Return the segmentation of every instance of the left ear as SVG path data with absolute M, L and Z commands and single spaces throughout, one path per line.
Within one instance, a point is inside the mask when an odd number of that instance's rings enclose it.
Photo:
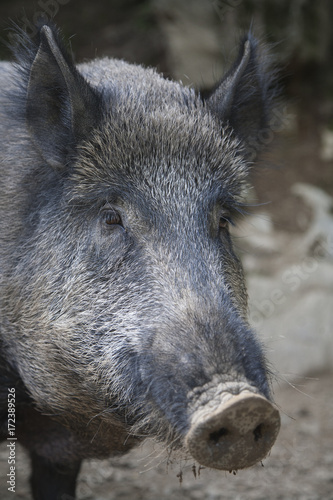
M 40 29 L 39 38 L 39 45 L 34 59 L 31 65 L 27 90 L 26 105 L 26 120 L 28 129 L 35 144 L 46 161 L 55 168 L 63 168 L 66 163 L 68 154 L 72 152 L 78 143 L 87 137 L 92 128 L 97 125 L 100 118 L 100 97 L 94 89 L 85 81 L 61 46 L 54 30 L 46 25 Z
M 270 110 L 272 100 L 274 96 L 274 91 L 270 91 L 271 75 L 263 66 L 257 54 L 257 41 L 249 34 L 241 45 L 239 55 L 234 65 L 231 69 L 224 77 L 207 101 L 207 105 L 214 114 L 223 122 L 228 122 L 234 129 L 236 134 L 246 141 L 248 139 L 252 137 L 256 137 L 261 130 L 268 126 L 268 117 Z

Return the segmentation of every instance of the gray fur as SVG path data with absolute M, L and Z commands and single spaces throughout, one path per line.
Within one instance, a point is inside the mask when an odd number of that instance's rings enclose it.
M 261 348 L 246 320 L 247 297 L 241 264 L 233 252 L 231 239 L 222 222 L 240 212 L 250 166 L 247 160 L 247 139 L 256 127 L 262 127 L 267 105 L 268 82 L 257 59 L 255 42 L 250 36 L 246 43 L 246 56 L 206 102 L 190 88 L 163 78 L 153 70 L 105 58 L 74 67 L 49 27 L 42 28 L 36 45 L 23 37 L 18 53 L 19 64 L 2 63 L 0 67 L 0 157 L 1 179 L 0 191 L 1 287 L 1 343 L 8 371 L 21 381 L 34 412 L 52 417 L 42 424 L 45 428 L 36 439 L 23 424 L 21 431 L 23 444 L 32 452 L 50 461 L 68 464 L 89 456 L 104 456 L 127 449 L 144 436 L 152 436 L 180 447 L 199 397 L 214 384 L 248 383 L 254 390 L 269 397 L 267 370 Z M 120 223 L 107 225 L 104 218 L 115 212 Z M 253 93 L 257 104 L 253 112 Z

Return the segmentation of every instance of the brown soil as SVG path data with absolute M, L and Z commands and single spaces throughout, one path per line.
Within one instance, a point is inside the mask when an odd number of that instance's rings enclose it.
M 292 385 L 281 384 L 275 391 L 275 398 L 281 410 L 282 424 L 280 435 L 268 458 L 253 468 L 233 474 L 204 469 L 198 474 L 198 468 L 193 469 L 193 463 L 167 463 L 166 451 L 149 441 L 122 458 L 101 461 L 93 460 L 85 463 L 81 473 L 78 488 L 78 498 L 84 500 L 261 500 L 333 500 L 333 420 L 332 373 L 322 373 L 310 378 L 303 378 Z M 28 485 L 29 463 L 22 448 L 17 447 L 17 483 L 15 495 L 7 491 L 6 478 L 8 471 L 6 444 L 0 446 L 0 496 L 2 500 L 22 499 L 31 500 Z

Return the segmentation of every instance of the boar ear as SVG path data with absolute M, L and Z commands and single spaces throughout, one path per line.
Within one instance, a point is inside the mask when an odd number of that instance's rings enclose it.
M 80 74 L 69 59 L 65 51 L 61 50 L 52 30 L 48 25 L 41 27 L 39 48 L 31 66 L 27 92 L 26 111 L 26 119 L 28 128 L 35 143 L 46 161 L 53 166 L 59 168 L 65 164 L 69 154 L 73 152 L 77 143 L 87 135 L 90 129 L 97 124 L 99 113 L 99 98 L 97 94 L 89 85 Z
M 216 116 L 222 121 L 227 121 L 233 128 L 236 134 L 246 141 L 258 135 L 259 131 L 266 127 L 268 123 L 268 114 L 274 95 L 268 91 L 271 84 L 272 76 L 263 66 L 258 58 L 257 51 L 257 41 L 249 34 L 241 45 L 239 56 L 235 64 L 222 80 L 207 101 L 207 105 Z

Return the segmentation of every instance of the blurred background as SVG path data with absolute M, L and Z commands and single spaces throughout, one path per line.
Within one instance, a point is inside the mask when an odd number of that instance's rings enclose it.
M 254 138 L 253 149 L 268 148 L 253 176 L 253 188 L 249 195 L 248 215 L 234 232 L 235 244 L 244 264 L 249 290 L 250 320 L 267 346 L 267 354 L 274 377 L 275 398 L 282 411 L 282 430 L 277 444 L 264 465 L 235 475 L 205 471 L 196 480 L 190 464 L 180 463 L 165 465 L 165 453 L 153 460 L 149 456 L 153 445 L 149 445 L 118 461 L 90 462 L 84 467 L 79 488 L 79 498 L 86 499 L 179 499 L 276 499 L 333 500 L 333 196 L 333 3 L 329 0 L 164 0 L 0 0 L 0 18 L 2 38 L 6 42 L 11 19 L 33 35 L 35 21 L 52 19 L 60 26 L 77 62 L 105 56 L 121 58 L 131 62 L 155 67 L 167 77 L 181 81 L 203 93 L 209 92 L 237 57 L 239 39 L 251 28 L 267 48 L 281 88 L 279 104 L 274 108 L 270 125 Z M 25 484 L 28 468 L 22 451 L 20 498 L 30 498 Z M 11 58 L 4 42 L 0 49 L 1 60 Z M 0 497 L 6 499 L 7 494 L 0 477 Z M 7 460 L 5 451 L 0 460 Z

